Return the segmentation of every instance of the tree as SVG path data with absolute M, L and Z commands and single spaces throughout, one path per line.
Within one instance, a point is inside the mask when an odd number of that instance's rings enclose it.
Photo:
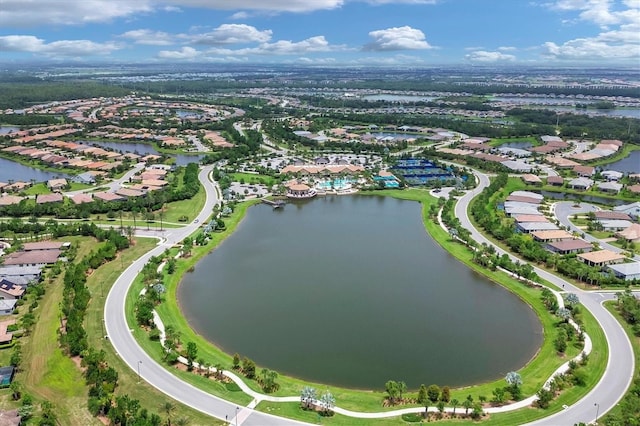
M 473 406 L 473 397 L 470 395 L 468 395 L 466 399 L 462 402 L 462 405 L 465 409 L 465 414 L 468 414 L 469 409 Z
M 520 386 L 522 385 L 522 379 L 520 374 L 516 372 L 512 371 L 506 374 L 505 380 L 508 385 L 508 389 L 511 394 L 513 400 L 521 400 L 521 390 Z
M 251 379 L 255 378 L 255 369 L 256 367 L 254 361 L 251 360 L 246 357 L 244 357 L 242 363 L 242 370 L 244 374 L 247 378 Z
M 171 426 L 171 417 L 172 415 L 177 409 L 176 405 L 172 402 L 168 401 L 161 405 L 161 411 L 162 411 L 166 414 L 167 418 L 167 426 Z
M 310 386 L 306 386 L 302 389 L 301 396 L 301 403 L 304 409 L 310 409 L 313 405 L 314 404 L 317 397 L 315 388 L 309 387 Z
M 328 391 L 327 391 L 320 397 L 319 402 L 322 412 L 325 416 L 331 415 L 333 409 L 335 405 L 335 399 L 333 395 Z
M 505 397 L 505 392 L 504 388 L 498 387 L 493 390 L 493 394 L 494 396 L 492 400 L 492 402 L 499 405 L 500 404 L 504 403 Z
M 439 386 L 433 384 L 428 387 L 427 391 L 427 395 L 430 401 L 433 403 L 437 402 L 439 398 L 440 394 L 440 390 Z
M 277 372 L 264 368 L 261 371 L 261 375 L 262 387 L 265 393 L 270 393 L 277 389 L 279 385 L 274 381 L 278 376 Z
M 233 357 L 233 362 L 232 367 L 234 370 L 238 370 L 240 366 L 240 357 L 238 353 L 235 353 Z
M 186 356 L 188 363 L 188 368 L 190 372 L 193 368 L 193 361 L 196 359 L 198 350 L 196 343 L 192 342 L 188 342 L 187 345 L 186 352 Z
M 570 293 L 566 295 L 565 299 L 566 303 L 572 306 L 579 304 L 579 298 L 577 295 L 573 293 Z
M 544 388 L 541 388 L 536 394 L 538 398 L 536 404 L 537 402 L 538 407 L 545 409 L 549 407 L 549 404 L 553 398 L 554 395 L 551 391 Z
M 457 406 L 459 405 L 459 401 L 455 398 L 454 397 L 451 401 L 451 404 L 453 408 L 453 415 L 455 415 Z
M 441 401 L 448 402 L 450 401 L 450 389 L 448 386 L 444 386 L 442 389 L 440 399 Z
M 12 399 L 15 401 L 19 400 L 21 396 L 21 391 L 22 387 L 19 381 L 14 380 L 10 385 L 10 388 L 12 392 Z
M 419 390 L 418 394 L 417 401 L 420 404 L 425 404 L 428 400 L 427 391 L 427 387 L 423 384 L 421 384 Z

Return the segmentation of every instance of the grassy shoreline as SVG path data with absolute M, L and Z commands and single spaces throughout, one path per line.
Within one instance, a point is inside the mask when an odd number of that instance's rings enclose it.
M 158 307 L 158 313 L 166 324 L 171 324 L 180 331 L 183 342 L 195 342 L 198 346 L 198 357 L 212 364 L 219 363 L 226 369 L 231 369 L 231 356 L 218 349 L 192 329 L 182 314 L 176 295 L 181 275 L 194 265 L 204 256 L 217 247 L 239 225 L 250 204 L 242 202 L 227 222 L 227 227 L 224 232 L 214 235 L 215 240 L 208 246 L 196 248 L 192 257 L 185 262 L 179 262 L 176 272 L 171 276 L 167 283 L 166 301 Z M 449 241 L 449 234 L 428 218 L 429 205 L 436 202 L 435 198 L 428 196 L 427 191 L 417 190 L 396 191 L 386 190 L 363 194 L 368 195 L 391 196 L 402 199 L 417 201 L 423 204 L 422 215 L 426 230 L 441 246 L 467 266 L 484 274 L 490 273 L 488 278 L 514 292 L 533 308 L 542 321 L 548 336 L 551 328 L 555 330 L 554 319 L 546 310 L 540 301 L 538 291 L 526 287 L 506 275 L 484 270 L 472 262 L 471 255 L 463 245 Z M 313 386 L 317 388 L 329 390 L 336 398 L 338 405 L 343 408 L 359 411 L 381 411 L 397 409 L 401 407 L 382 407 L 381 402 L 385 394 L 381 390 L 359 391 L 303 381 L 295 378 L 282 376 L 277 380 L 281 387 L 273 396 L 285 396 L 297 395 L 303 386 Z M 536 356 L 520 370 L 524 381 L 523 390 L 525 395 L 530 395 L 536 392 L 556 368 L 567 360 L 556 357 L 551 338 L 546 338 Z M 136 328 L 133 313 L 133 297 L 142 287 L 142 282 L 136 282 L 128 296 L 126 310 L 129 324 L 138 330 L 134 333 L 142 347 L 159 360 L 162 352 L 159 343 L 150 341 L 145 332 Z M 169 368 L 173 373 L 214 394 L 243 404 L 243 399 L 234 392 L 230 392 L 211 380 L 200 380 L 198 375 L 181 372 L 174 368 Z M 452 389 L 452 397 L 463 401 L 469 393 L 477 400 L 480 395 L 491 396 L 492 390 L 499 386 L 504 386 L 504 380 L 501 378 L 494 381 L 460 389 Z M 526 417 L 531 419 L 548 415 L 550 411 L 532 410 L 528 409 Z M 257 409 L 273 413 L 273 404 L 260 404 Z M 256 391 L 261 391 L 257 382 L 246 380 L 247 384 Z M 603 340 L 596 337 L 593 345 L 602 345 Z M 575 347 L 567 358 L 580 351 Z M 600 329 L 593 320 L 589 327 Z M 557 399 L 563 401 L 570 399 L 570 395 Z M 595 373 L 595 383 L 601 374 Z M 415 392 L 409 392 L 408 396 L 415 396 Z M 586 391 L 575 394 L 579 397 Z M 513 419 L 504 414 L 505 419 Z M 397 418 L 396 423 L 404 421 Z M 519 414 L 509 413 L 512 417 Z

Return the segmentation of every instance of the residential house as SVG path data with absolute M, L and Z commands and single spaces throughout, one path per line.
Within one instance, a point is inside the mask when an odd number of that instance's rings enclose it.
M 14 313 L 15 309 L 18 299 L 0 299 L 0 315 L 9 315 Z M 0 336 L 0 344 L 2 344 L 2 336 Z
M 564 230 L 544 230 L 542 231 L 536 231 L 531 233 L 536 241 L 543 242 L 552 242 L 566 240 L 574 239 L 574 236 L 570 233 Z
M 547 184 L 555 186 L 562 186 L 564 183 L 564 178 L 560 176 L 551 176 L 547 177 Z
M 25 290 L 23 287 L 15 285 L 15 284 L 5 279 L 0 279 L 0 299 L 12 300 L 15 299 L 20 299 L 24 296 Z
M 615 274 L 615 276 L 619 278 L 626 280 L 624 281 L 640 280 L 640 262 L 633 262 L 610 265 L 606 268 Z
M 577 165 L 579 166 L 574 166 L 573 171 L 579 175 L 577 176 L 586 177 L 590 177 L 594 175 L 595 173 L 595 168 L 591 166 Z
M 580 239 L 568 239 L 564 240 L 551 242 L 546 245 L 547 250 L 556 253 L 563 255 L 577 253 L 583 253 L 590 252 L 593 248 L 592 244 L 584 240 Z
M 582 190 L 588 190 L 594 183 L 594 181 L 588 178 L 584 177 L 580 177 L 578 178 L 572 179 L 568 184 L 569 187 L 573 189 Z
M 612 170 L 606 170 L 601 172 L 601 175 L 605 178 L 610 181 L 617 181 L 621 179 L 624 175 L 623 173 L 618 171 Z
M 615 194 L 619 193 L 623 186 L 622 184 L 615 182 L 610 181 L 608 182 L 603 182 L 598 184 L 597 187 L 600 190 L 604 192 L 614 193 Z
M 58 192 L 50 194 L 40 194 L 36 196 L 36 202 L 37 204 L 41 204 L 54 203 L 61 202 L 65 199 L 64 198 L 62 194 Z
M 50 190 L 55 192 L 63 190 L 68 184 L 67 180 L 63 178 L 59 178 L 61 179 L 52 179 L 47 181 L 47 186 Z
M 616 235 L 620 238 L 622 238 L 632 242 L 640 242 L 640 224 L 635 223 L 620 231 Z
M 11 265 L 28 266 L 37 266 L 44 267 L 47 265 L 54 264 L 58 259 L 61 253 L 61 250 L 35 250 L 33 251 L 23 251 L 15 252 L 5 256 L 4 265 L 11 266 Z
M 639 201 L 632 203 L 613 207 L 613 211 L 617 211 L 622 212 L 627 214 L 633 218 L 636 219 L 640 218 L 640 201 Z
M 600 250 L 587 253 L 582 253 L 577 255 L 578 259 L 591 266 L 603 266 L 615 263 L 623 262 L 626 258 L 623 254 L 617 253 L 606 249 L 604 250 Z
M 620 231 L 625 229 L 629 227 L 632 223 L 626 220 L 618 220 L 612 219 L 614 220 L 601 220 L 599 221 L 602 227 L 605 231 Z

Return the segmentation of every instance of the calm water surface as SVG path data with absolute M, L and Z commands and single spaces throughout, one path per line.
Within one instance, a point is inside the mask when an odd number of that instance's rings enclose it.
M 85 144 L 97 146 L 119 152 L 128 153 L 134 153 L 140 155 L 149 155 L 147 154 L 162 155 L 151 144 L 136 142 L 124 142 L 102 141 L 79 141 Z M 200 155 L 170 154 L 170 156 L 175 158 L 178 166 L 186 165 L 192 162 L 199 162 L 205 155 Z
M 252 359 L 260 366 L 308 380 L 354 388 L 381 389 L 387 380 L 404 380 L 412 389 L 423 383 L 456 386 L 494 379 L 523 366 L 536 352 L 542 340 L 541 325 L 532 310 L 515 296 L 466 268 L 443 250 L 428 236 L 421 221 L 421 208 L 418 203 L 381 197 L 345 196 L 321 198 L 275 210 L 263 204 L 252 207 L 234 234 L 197 265 L 194 272 L 186 275 L 178 292 L 181 305 L 192 326 L 201 334 L 231 354 L 236 352 Z
M 602 167 L 608 170 L 613 170 L 625 173 L 625 172 L 632 173 L 640 173 L 640 150 L 635 150 L 637 151 L 633 151 L 626 157 L 613 163 L 604 166 Z
M 10 180 L 16 181 L 30 182 L 32 178 L 37 182 L 42 182 L 56 178 L 69 178 L 69 175 L 62 173 L 56 173 L 32 168 L 10 160 L 2 158 L 0 158 L 0 182 L 6 183 Z

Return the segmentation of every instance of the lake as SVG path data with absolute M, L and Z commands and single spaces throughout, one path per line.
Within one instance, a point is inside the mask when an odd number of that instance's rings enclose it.
M 359 389 L 382 389 L 387 380 L 402 380 L 415 390 L 421 383 L 458 386 L 504 377 L 507 372 L 521 368 L 535 355 L 542 341 L 541 325 L 532 310 L 516 296 L 467 268 L 436 244 L 424 230 L 419 203 L 382 197 L 353 195 L 326 197 L 287 205 L 277 211 L 264 204 L 252 206 L 234 234 L 197 264 L 193 272 L 186 274 L 178 290 L 178 297 L 185 316 L 196 331 L 228 353 L 250 357 L 259 366 L 311 381 Z
M 640 173 L 640 150 L 636 150 L 631 152 L 628 156 L 615 162 L 601 166 L 604 170 L 613 170 L 625 173 Z
M 56 178 L 69 178 L 69 175 L 59 172 L 55 172 L 45 171 L 23 165 L 19 163 L 4 158 L 0 158 L 0 182 L 8 183 L 11 180 L 16 181 L 30 182 L 32 178 L 37 182 L 45 182 L 48 180 Z
M 144 156 L 150 154 L 161 155 L 163 154 L 155 149 L 153 145 L 149 143 L 133 142 L 96 141 L 79 141 L 79 143 L 96 146 L 118 152 L 139 154 Z M 183 166 L 193 162 L 198 162 L 205 156 L 201 154 L 188 155 L 186 154 L 167 154 L 176 160 L 176 165 Z

